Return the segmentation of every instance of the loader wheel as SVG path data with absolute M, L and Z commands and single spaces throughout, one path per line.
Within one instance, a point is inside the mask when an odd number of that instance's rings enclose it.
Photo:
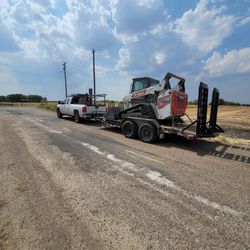
M 81 119 L 79 115 L 78 111 L 74 111 L 74 122 L 79 123 Z
M 138 134 L 138 130 L 137 125 L 133 122 L 128 120 L 124 122 L 122 126 L 122 131 L 123 135 L 127 138 L 136 138 Z
M 152 143 L 156 141 L 157 139 L 157 135 L 156 130 L 151 124 L 147 123 L 143 123 L 139 128 L 139 136 L 142 141 L 148 143 Z
M 59 107 L 57 110 L 57 116 L 58 118 L 62 118 L 62 112 L 61 114 Z

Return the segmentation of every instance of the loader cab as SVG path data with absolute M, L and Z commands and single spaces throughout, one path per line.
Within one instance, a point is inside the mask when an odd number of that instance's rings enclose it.
M 161 82 L 160 81 L 152 78 L 146 77 L 141 77 L 139 78 L 133 78 L 132 84 L 131 85 L 129 94 L 130 93 L 131 93 L 142 90 L 143 89 L 144 89 L 157 85 Z

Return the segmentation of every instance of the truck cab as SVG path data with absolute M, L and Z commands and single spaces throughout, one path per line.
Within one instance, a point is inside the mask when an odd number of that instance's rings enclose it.
M 103 116 L 106 111 L 105 95 L 96 95 L 104 97 L 104 101 L 100 101 L 95 105 L 94 106 L 93 100 L 93 96 L 89 96 L 86 92 L 86 94 L 75 94 L 68 97 L 63 101 L 62 102 L 58 102 L 57 107 L 57 114 L 58 118 L 62 118 L 63 115 L 71 116 L 74 118 L 75 122 L 78 122 L 83 119 L 86 120 L 95 118 L 99 116 Z

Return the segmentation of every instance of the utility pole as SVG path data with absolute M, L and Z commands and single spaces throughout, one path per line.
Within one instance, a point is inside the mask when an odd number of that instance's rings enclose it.
M 94 105 L 96 105 L 96 86 L 95 71 L 95 51 L 96 50 L 92 49 L 93 57 L 93 78 L 94 92 Z
M 65 93 L 67 99 L 67 82 L 66 69 L 66 62 L 65 62 L 61 65 L 63 65 L 64 76 L 65 84 Z

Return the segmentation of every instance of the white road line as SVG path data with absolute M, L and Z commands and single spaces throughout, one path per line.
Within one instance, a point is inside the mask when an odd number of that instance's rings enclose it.
M 59 131 L 52 128 L 43 124 L 42 124 L 39 122 L 37 121 L 42 121 L 41 119 L 37 118 L 36 117 L 34 121 L 34 119 L 29 117 L 28 115 L 27 117 L 23 117 L 24 119 L 30 123 L 31 122 L 37 126 L 38 126 L 44 129 L 50 133 L 52 133 L 61 134 L 62 132 L 63 131 Z
M 103 152 L 97 147 L 88 143 L 84 143 L 82 142 L 81 144 L 86 147 L 90 149 L 96 153 L 100 155 L 104 155 L 106 153 L 104 152 Z
M 52 133 L 61 134 L 62 132 L 51 128 L 47 126 L 37 122 L 34 122 L 34 124 L 43 128 L 49 132 L 50 133 Z
M 116 163 L 120 163 L 118 164 L 123 168 L 127 168 L 135 172 L 139 172 L 138 171 L 134 164 L 121 159 L 117 158 L 112 154 L 109 154 L 105 157 L 108 157 L 106 158 Z
M 147 177 L 153 181 L 156 182 L 161 185 L 164 185 L 178 191 L 187 197 L 197 201 L 209 207 L 211 207 L 214 209 L 222 211 L 220 212 L 228 213 L 235 216 L 239 216 L 241 217 L 246 215 L 242 212 L 237 211 L 229 207 L 224 205 L 220 205 L 220 204 L 209 200 L 203 197 L 195 195 L 193 195 L 184 190 L 173 182 L 169 180 L 165 177 L 161 175 L 162 174 L 156 171 L 148 171 L 146 174 Z
M 162 185 L 165 185 L 172 188 L 176 190 L 179 190 L 179 187 L 174 184 L 175 183 L 171 181 L 161 175 L 162 174 L 156 171 L 148 171 L 146 174 L 147 177 L 152 180 Z
M 155 182 L 161 185 L 166 186 L 172 189 L 177 191 L 183 195 L 187 197 L 214 209 L 226 213 L 228 213 L 235 216 L 239 216 L 241 217 L 245 215 L 244 213 L 235 210 L 229 207 L 209 200 L 203 197 L 191 194 L 186 191 L 174 183 L 173 181 L 169 180 L 160 173 L 156 171 L 147 171 L 146 173 L 146 177 Z M 82 143 L 82 145 L 88 148 L 94 152 L 104 157 L 117 164 L 112 166 L 113 168 L 117 169 L 125 174 L 130 176 L 134 176 L 134 174 L 127 171 L 127 170 L 131 170 L 134 172 L 138 172 L 138 170 L 133 163 L 120 159 L 115 156 L 104 151 L 102 151 L 97 147 L 88 143 Z M 152 186 L 151 184 L 145 181 L 142 182 L 150 186 L 161 193 L 168 194 L 164 191 Z M 138 178 L 135 178 L 141 182 L 143 181 Z M 140 157 L 142 155 L 136 154 Z M 132 151 L 127 151 L 131 153 L 132 153 Z M 153 160 L 150 157 L 149 160 Z M 133 152 L 135 155 L 136 153 Z
M 45 122 L 43 120 L 39 118 L 35 118 L 36 121 L 41 122 Z M 34 118 L 33 117 L 33 119 L 34 119 Z
M 127 175 L 130 176 L 134 177 L 134 174 L 126 171 L 127 170 L 122 169 L 119 167 L 115 165 L 111 166 L 116 169 L 117 170 L 118 170 Z
M 143 155 L 139 154 L 129 150 L 126 150 L 127 152 L 133 154 L 137 156 L 142 157 L 148 160 L 156 162 L 162 164 L 164 164 L 164 162 L 160 161 L 157 160 Z
M 72 132 L 72 130 L 67 128 L 63 128 L 62 130 L 66 132 Z
M 118 158 L 112 154 L 110 154 L 104 151 L 102 151 L 97 147 L 88 143 L 82 142 L 81 144 L 86 147 L 93 151 L 94 152 L 100 155 L 105 156 L 105 158 L 119 165 L 120 169 L 128 169 L 133 171 L 134 172 L 138 172 L 138 171 L 134 164 L 132 163 Z M 115 166 L 118 167 L 117 165 Z

